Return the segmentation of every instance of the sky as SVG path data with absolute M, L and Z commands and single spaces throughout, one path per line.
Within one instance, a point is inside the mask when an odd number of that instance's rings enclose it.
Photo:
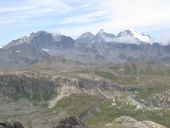
M 161 41 L 162 43 L 166 43 L 170 41 L 170 0 L 0 0 L 0 45 L 5 45 L 10 41 L 30 34 L 31 32 L 35 32 L 40 30 L 44 30 L 49 32 L 56 33 L 64 34 L 70 36 L 74 38 L 78 37 L 81 33 L 89 31 L 95 33 L 102 29 L 106 31 L 111 33 L 116 34 L 121 31 L 128 29 L 133 29 L 142 33 L 150 35 L 155 41 Z

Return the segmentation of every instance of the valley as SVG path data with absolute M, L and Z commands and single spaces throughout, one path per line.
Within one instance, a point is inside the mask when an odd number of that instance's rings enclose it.
M 138 121 L 151 121 L 162 125 L 166 127 L 169 127 L 170 110 L 169 109 L 170 105 L 169 94 L 170 87 L 169 71 L 150 69 L 147 68 L 139 69 L 140 65 L 135 64 L 110 65 L 100 66 L 79 67 L 71 69 L 68 73 L 67 71 L 61 72 L 48 69 L 36 69 L 33 71 L 13 71 L 1 72 L 0 79 L 1 93 L 1 103 L 0 112 L 1 110 L 0 119 L 2 120 L 13 119 L 22 122 L 25 127 L 51 127 L 51 124 L 64 118 L 70 116 L 74 116 L 84 121 L 88 126 L 96 128 L 104 127 L 108 128 L 113 127 L 129 127 L 116 121 L 123 116 L 127 116 L 127 123 L 129 120 L 128 116 L 135 119 Z M 57 97 L 57 100 L 53 100 Z M 136 65 L 136 68 L 133 67 Z M 136 69 L 136 71 L 132 70 Z M 142 127 L 142 123 L 140 127 Z
M 158 43 L 149 43 L 149 36 L 138 33 L 131 30 L 126 30 L 116 35 L 106 33 L 101 29 L 96 35 L 89 33 L 82 34 L 77 40 L 67 36 L 57 34 L 57 35 L 42 31 L 36 33 L 32 33 L 27 37 L 22 38 L 12 41 L 7 45 L 0 49 L 1 56 L 0 61 L 0 121 L 4 122 L 8 120 L 12 120 L 20 122 L 26 128 L 64 128 L 68 125 L 72 128 L 160 128 L 166 128 L 170 127 L 170 75 L 170 49 L 169 45 L 162 45 Z M 143 35 L 145 40 L 140 40 Z

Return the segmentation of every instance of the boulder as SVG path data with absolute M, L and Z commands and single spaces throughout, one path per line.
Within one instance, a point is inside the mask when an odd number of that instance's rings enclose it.
M 22 124 L 20 122 L 9 120 L 11 121 L 3 122 L 5 123 L 0 123 L 0 128 L 24 128 Z
M 59 122 L 53 126 L 53 128 L 88 128 L 86 124 L 84 122 L 77 118 L 72 116 L 69 117 L 61 120 Z

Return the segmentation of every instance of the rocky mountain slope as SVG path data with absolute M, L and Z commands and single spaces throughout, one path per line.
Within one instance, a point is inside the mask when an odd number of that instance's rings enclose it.
M 82 34 L 79 38 L 75 40 L 68 36 L 57 34 L 52 34 L 44 31 L 40 31 L 36 33 L 32 33 L 28 36 L 12 41 L 0 50 L 0 122 L 4 122 L 10 119 L 21 122 L 25 128 L 64 128 L 81 127 L 85 128 L 89 127 L 94 128 L 128 128 L 133 127 L 144 128 L 159 128 L 170 127 L 170 98 L 169 100 L 170 81 L 169 77 L 170 73 L 170 45 L 164 46 L 158 43 L 151 43 L 151 37 L 132 30 L 126 30 L 116 35 L 104 32 L 104 30 L 100 30 L 97 34 L 93 34 L 89 32 Z M 0 123 L 0 127 L 4 128 L 8 128 L 7 123 Z
M 89 32 L 82 34 L 79 38 L 75 40 L 70 37 L 64 35 L 56 34 L 52 34 L 44 31 L 40 31 L 35 33 L 32 33 L 28 36 L 12 41 L 4 47 L 0 49 L 1 58 L 0 59 L 0 68 L 23 67 L 28 67 L 44 60 L 48 60 L 52 57 L 60 57 L 64 59 L 67 59 L 87 64 L 111 63 L 122 63 L 130 61 L 142 60 L 149 59 L 147 60 L 162 61 L 167 62 L 169 60 L 170 54 L 169 55 L 170 50 L 169 45 L 165 46 L 157 43 L 151 43 L 151 38 L 148 36 L 140 33 L 133 30 L 126 30 L 120 33 L 116 36 L 112 34 L 104 32 L 104 30 L 101 30 L 95 35 Z
M 141 122 L 134 119 L 133 118 L 124 116 L 125 117 L 122 117 L 115 119 L 115 122 L 117 122 L 128 128 L 132 127 L 135 128 L 167 128 L 163 126 L 154 122 L 150 121 L 143 121 Z M 106 125 L 112 125 L 112 123 L 108 124 Z
M 20 71 L 16 72 L 1 73 L 0 78 L 0 88 L 1 86 L 0 95 L 1 95 L 0 102 L 2 104 L 0 107 L 0 120 L 6 121 L 8 118 L 19 121 L 27 128 L 32 127 L 46 127 L 51 128 L 53 123 L 57 127 L 62 126 L 71 122 L 67 119 L 70 115 L 75 117 L 86 123 L 90 127 L 98 128 L 103 127 L 105 128 L 110 127 L 129 127 L 133 124 L 135 128 L 137 123 L 141 128 L 146 125 L 148 128 L 153 127 L 157 127 L 162 125 L 169 127 L 170 125 L 168 120 L 170 116 L 169 109 L 168 92 L 163 90 L 158 93 L 153 91 L 148 96 L 146 87 L 152 88 L 150 79 L 157 78 L 152 74 L 144 72 L 145 74 L 145 82 L 149 85 L 145 86 L 139 85 L 143 82 L 138 81 L 134 84 L 130 80 L 133 74 L 134 73 L 123 70 L 121 66 L 121 72 L 116 66 L 116 69 L 108 67 L 109 71 L 106 69 L 94 69 L 84 71 L 78 68 L 79 71 L 65 72 L 57 73 L 44 70 L 37 72 Z M 134 118 L 134 121 L 131 121 L 131 118 L 127 118 L 126 122 L 120 123 L 113 121 L 122 116 L 128 116 Z M 160 79 L 165 79 L 163 82 L 164 86 L 168 82 L 164 75 L 157 73 Z M 160 102 L 159 106 L 155 103 L 159 103 L 157 98 L 151 98 L 160 93 Z M 114 76 L 123 71 L 124 72 L 124 76 Z M 130 75 L 128 84 L 126 86 L 127 78 L 127 73 L 129 77 Z M 110 73 L 112 69 L 115 74 L 107 74 L 106 72 Z M 170 87 L 168 85 L 161 87 L 166 89 Z M 140 95 L 147 95 L 145 99 Z M 73 125 L 80 125 L 73 122 Z M 144 123 L 147 119 L 148 124 Z M 139 73 L 138 77 L 141 77 Z M 114 77 L 117 77 L 115 81 Z M 123 83 L 124 79 L 126 83 Z M 110 79 L 113 79 L 111 82 Z

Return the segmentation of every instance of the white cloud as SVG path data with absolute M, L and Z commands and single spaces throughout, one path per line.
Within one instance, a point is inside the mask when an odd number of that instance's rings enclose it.
M 82 14 L 81 14 L 74 16 L 69 17 L 64 19 L 65 20 L 61 23 L 64 24 L 72 24 L 75 23 L 73 24 L 80 23 L 90 23 L 96 21 L 97 21 L 98 18 L 101 19 L 105 17 L 108 17 L 109 16 L 107 11 L 103 10 L 98 10 L 100 11 L 93 12 Z
M 113 13 L 113 18 L 110 22 L 105 24 L 106 28 L 113 28 L 111 29 L 118 28 L 138 28 L 149 27 L 155 25 L 155 26 L 158 25 L 168 23 L 170 22 L 170 17 L 168 12 L 170 12 L 170 1 L 168 0 L 106 0 L 105 4 L 105 9 L 109 8 Z
M 1 7 L 0 9 L 0 13 L 4 13 L 18 11 L 27 11 L 37 8 L 34 6 L 26 6 L 18 7 L 8 6 L 6 7 Z
M 131 29 L 138 30 L 143 32 L 146 31 L 148 32 L 161 30 L 161 29 L 170 27 L 170 18 L 169 14 L 170 10 L 170 0 L 100 0 L 102 1 L 96 0 L 89 1 L 83 0 L 76 0 L 72 1 L 68 0 L 24 0 L 18 3 L 17 0 L 13 0 L 13 4 L 0 4 L 0 29 L 2 34 L 2 29 L 9 30 L 10 32 L 11 27 L 20 27 L 20 30 L 22 30 L 23 26 L 29 26 L 30 30 L 34 30 L 46 28 L 46 30 L 56 31 L 60 31 L 62 33 L 70 35 L 79 35 L 83 32 L 88 31 L 95 33 L 102 28 L 109 32 L 116 33 L 122 30 L 127 29 Z
M 165 45 L 170 44 L 170 32 L 165 32 L 167 33 L 164 33 L 159 36 L 155 39 L 155 41 L 160 42 Z
M 121 30 L 132 28 L 131 29 L 143 30 L 147 31 L 158 30 L 165 27 L 170 26 L 170 18 L 169 14 L 170 10 L 170 0 L 110 0 L 100 1 L 94 0 L 93 2 L 95 1 L 97 5 L 95 7 L 93 4 L 89 5 L 90 4 L 85 4 L 81 7 L 97 9 L 96 10 L 96 12 L 91 12 L 86 14 L 75 16 L 69 16 L 68 18 L 64 19 L 63 23 L 69 24 L 73 23 L 91 23 L 82 27 L 84 26 L 75 27 L 74 29 L 70 28 L 67 28 L 67 34 L 69 30 L 71 34 L 72 33 L 75 33 L 80 31 L 91 30 L 94 32 L 96 32 L 101 28 L 108 30 L 108 31 L 117 33 Z M 104 17 L 107 15 L 109 15 L 110 18 L 104 22 L 98 23 L 92 23 L 91 22 L 95 21 L 97 16 Z
M 19 3 L 15 2 L 17 3 L 6 5 L 1 5 L 0 3 L 0 13 L 4 14 L 9 12 L 13 13 L 24 12 L 28 13 L 31 12 L 41 12 L 39 13 L 47 12 L 47 10 L 49 10 L 55 12 L 65 12 L 70 11 L 71 7 L 70 5 L 69 7 L 69 5 L 65 3 L 60 0 L 61 1 L 51 0 L 40 0 L 42 1 L 38 0 L 24 0 Z M 44 10 L 46 11 L 43 11 Z
M 71 10 L 71 6 L 70 6 L 67 4 L 63 2 L 61 1 L 63 0 L 31 0 L 33 4 L 39 5 L 41 7 L 55 9 L 57 11 L 61 11 L 59 12 L 63 11 L 66 12 Z
M 38 22 L 42 21 L 41 19 L 34 22 L 36 17 L 45 17 L 45 15 L 49 15 L 61 13 L 65 13 L 71 9 L 71 6 L 61 1 L 51 0 L 40 0 L 42 1 L 36 0 L 24 0 L 20 2 L 15 2 L 12 4 L 0 4 L 0 23 L 1 27 L 0 28 L 15 26 L 19 25 L 21 26 L 23 25 L 32 23 L 33 25 L 37 25 L 41 24 Z M 47 20 L 52 20 L 50 19 L 49 19 Z

